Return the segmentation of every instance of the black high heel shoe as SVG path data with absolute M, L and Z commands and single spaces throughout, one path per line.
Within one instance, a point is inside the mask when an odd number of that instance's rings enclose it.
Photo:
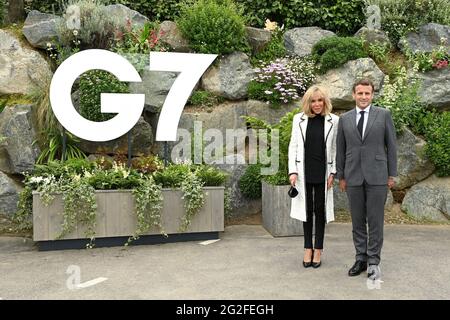
M 313 266 L 313 262 L 312 262 L 314 254 L 314 252 L 312 249 L 312 254 L 309 262 L 302 261 L 304 262 L 303 263 L 304 268 L 308 268 L 312 266 Z
M 319 268 L 321 265 L 321 261 L 317 262 L 313 262 L 312 260 L 313 260 L 312 258 L 311 263 L 313 268 Z M 314 258 L 314 255 L 313 256 Z

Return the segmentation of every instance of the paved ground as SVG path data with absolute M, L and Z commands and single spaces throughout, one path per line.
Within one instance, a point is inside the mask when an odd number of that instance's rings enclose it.
M 385 238 L 381 267 L 384 282 L 368 286 L 366 274 L 351 278 L 347 276 L 347 271 L 353 263 L 353 248 L 350 224 L 333 223 L 327 226 L 323 264 L 319 269 L 305 269 L 301 266 L 303 237 L 272 238 L 261 226 L 240 225 L 227 227 L 220 241 L 205 246 L 195 242 L 130 247 L 126 249 L 121 247 L 45 252 L 38 252 L 30 240 L 26 241 L 20 238 L 0 237 L 0 298 L 5 299 L 339 299 L 450 299 L 450 226 L 421 226 L 387 225 L 385 229 Z M 68 289 L 67 282 L 74 284 L 75 274 L 69 275 L 65 272 L 70 265 L 80 266 L 81 283 L 89 287 L 74 290 Z M 92 280 L 100 281 L 99 276 L 108 280 L 90 286 L 86 282 Z

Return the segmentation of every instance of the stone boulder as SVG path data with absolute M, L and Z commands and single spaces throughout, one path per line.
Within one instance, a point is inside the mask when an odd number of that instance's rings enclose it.
M 438 70 L 435 70 L 424 73 L 419 73 L 418 76 L 422 83 L 421 87 L 418 93 L 422 102 L 430 106 L 432 106 L 441 111 L 450 110 L 450 67 L 449 67 Z
M 439 178 L 434 175 L 429 178 L 415 185 L 407 192 L 402 204 L 402 210 L 408 214 L 420 219 L 424 219 L 436 221 L 442 221 L 446 222 L 449 221 L 450 213 L 450 177 Z
M 383 84 L 384 76 L 383 72 L 379 69 L 375 62 L 370 58 L 360 58 L 360 59 L 349 61 L 338 69 L 329 70 L 326 74 L 322 75 L 317 78 L 317 84 L 327 89 L 329 93 L 332 103 L 334 109 L 349 109 L 353 108 L 355 104 L 352 95 L 352 85 L 360 78 L 366 77 L 371 79 L 374 83 L 375 89 L 375 96 L 376 98 Z
M 178 28 L 176 23 L 171 21 L 163 21 L 160 25 L 161 41 L 167 44 L 171 47 L 173 51 L 178 52 L 190 52 L 189 42 L 182 36 L 181 32 Z
M 112 4 L 114 5 L 109 5 L 104 8 L 104 12 L 105 12 L 107 16 L 113 17 L 117 22 L 121 24 L 125 24 L 129 20 L 132 26 L 138 28 L 142 28 L 148 20 L 148 18 L 138 12 L 127 7 L 121 4 Z
M 34 124 L 32 106 L 28 105 L 18 105 L 14 106 L 7 106 L 0 114 L 0 136 L 6 137 L 6 145 L 0 153 L 0 157 L 2 157 L 0 170 L 8 173 L 19 174 L 33 169 L 35 162 L 40 153 L 38 145 L 33 143 L 37 138 L 37 133 Z
M 0 214 L 4 214 L 10 216 L 14 215 L 17 210 L 17 204 L 19 200 L 19 195 L 22 189 L 21 185 L 14 180 L 8 177 L 7 175 L 0 171 Z
M 23 33 L 27 40 L 33 47 L 45 49 L 47 48 L 47 43 L 53 43 L 58 40 L 57 25 L 60 23 L 61 17 L 54 15 L 40 12 L 33 9 L 28 15 L 25 21 L 23 29 Z
M 44 79 L 52 77 L 52 73 L 49 65 L 45 59 L 37 52 L 30 49 L 23 45 L 17 37 L 4 30 L 0 30 L 0 94 L 30 94 L 36 84 L 44 81 Z
M 246 34 L 247 40 L 250 45 L 252 49 L 252 53 L 255 55 L 263 51 L 266 46 L 270 41 L 272 37 L 272 33 L 268 30 L 251 27 L 246 27 Z
M 405 38 L 399 42 L 399 46 L 404 53 L 408 47 L 412 52 L 416 53 L 431 52 L 437 47 L 441 44 L 441 40 L 442 38 L 446 39 L 447 43 L 447 53 L 450 54 L 450 46 L 448 45 L 450 42 L 450 26 L 433 23 L 428 23 L 428 24 L 421 26 L 417 32 L 411 32 L 407 34 Z
M 383 45 L 387 45 L 388 47 L 392 46 L 388 36 L 387 35 L 384 31 L 376 29 L 370 29 L 366 27 L 363 27 L 357 31 L 354 36 L 362 39 L 365 41 L 365 45 L 368 46 L 371 44 Z
M 141 117 L 137 123 L 133 128 L 131 132 L 131 150 L 132 156 L 146 156 L 151 154 L 151 150 L 154 139 L 151 126 Z M 128 134 L 126 134 L 121 137 L 111 141 L 103 142 L 95 142 L 82 140 L 78 143 L 78 147 L 85 152 L 91 154 L 128 154 Z
M 248 57 L 245 53 L 239 52 L 235 52 L 225 56 L 207 70 L 201 79 L 202 87 L 206 90 L 231 100 L 243 99 L 247 97 L 248 85 L 255 74 Z
M 142 74 L 142 82 L 138 83 L 130 83 L 130 92 L 133 93 L 145 94 L 145 110 L 151 112 L 156 113 L 160 111 L 163 105 L 167 95 L 178 75 L 178 73 L 170 72 L 164 72 L 144 70 Z
M 416 137 L 410 130 L 405 129 L 398 138 L 397 142 L 398 148 L 398 177 L 395 178 L 395 183 L 394 190 L 402 190 L 411 186 L 423 180 L 431 175 L 435 168 L 429 159 L 425 155 L 425 148 L 426 142 L 420 138 Z
M 335 36 L 334 32 L 322 29 L 318 27 L 302 27 L 300 28 L 296 28 L 286 31 L 284 35 L 284 40 L 286 49 L 289 54 L 298 56 L 303 57 L 311 54 L 313 46 L 320 40 L 327 37 Z

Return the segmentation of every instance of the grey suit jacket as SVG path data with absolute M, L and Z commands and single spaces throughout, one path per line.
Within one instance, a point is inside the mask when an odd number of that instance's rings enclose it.
M 356 125 L 356 108 L 347 112 L 340 117 L 338 128 L 337 141 L 336 167 L 337 171 L 336 177 L 339 179 L 345 179 L 348 186 L 357 186 L 362 185 L 364 180 L 371 185 L 386 185 L 388 180 L 388 176 L 397 176 L 397 150 L 395 130 L 391 115 L 389 111 L 372 105 L 369 113 L 369 117 L 363 138 L 361 138 Z

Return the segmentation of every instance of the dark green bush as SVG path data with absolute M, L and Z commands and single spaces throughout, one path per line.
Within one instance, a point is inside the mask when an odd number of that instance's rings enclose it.
M 450 176 L 450 112 L 446 111 L 440 113 L 429 113 L 424 119 L 427 126 L 425 137 L 427 142 L 425 150 L 426 155 L 429 157 L 436 167 L 436 174 L 439 176 Z
M 314 45 L 312 52 L 313 58 L 320 64 L 319 72 L 324 73 L 331 69 L 337 68 L 349 61 L 360 58 L 367 57 L 367 55 L 363 48 L 362 40 L 352 37 L 340 37 L 334 36 L 322 39 Z
M 245 173 L 241 177 L 239 183 L 239 187 L 241 192 L 244 196 L 248 198 L 253 199 L 261 198 L 262 189 L 261 184 L 261 164 L 252 164 L 247 167 Z
M 196 166 L 196 174 L 200 179 L 204 186 L 222 186 L 225 182 L 227 178 L 228 174 L 214 167 L 206 165 L 198 165 L 200 166 Z
M 270 41 L 262 51 L 251 58 L 251 62 L 254 66 L 265 62 L 269 62 L 277 59 L 278 58 L 283 58 L 286 54 L 286 49 L 284 44 L 283 31 L 272 31 L 272 37 Z
M 105 71 L 98 70 L 94 70 L 83 74 L 80 80 L 80 114 L 87 119 L 98 122 L 102 121 L 106 121 L 114 117 L 116 114 L 102 113 L 100 111 L 100 93 L 127 93 L 129 92 L 127 84 L 119 81 L 115 76 Z
M 286 28 L 316 26 L 345 35 L 353 35 L 364 23 L 364 0 L 357 0 L 353 1 L 345 0 L 318 0 L 316 1 L 302 0 L 270 1 L 262 0 L 236 0 L 237 4 L 242 4 L 250 25 L 258 27 L 263 27 L 266 19 L 277 22 L 280 26 L 284 24 Z
M 37 10 L 41 12 L 56 14 L 60 14 L 65 11 L 64 10 L 64 5 L 65 1 L 61 0 L 25 0 L 24 3 L 25 11 L 28 12 L 33 10 Z
M 156 184 L 160 184 L 164 188 L 180 188 L 181 184 L 186 178 L 190 170 L 190 166 L 186 165 L 177 165 L 173 164 L 166 167 L 164 170 L 155 172 L 154 175 L 154 179 Z
M 5 0 L 0 0 L 0 28 L 3 25 L 5 13 Z
M 190 42 L 191 48 L 200 53 L 205 53 L 226 54 L 235 51 L 249 52 L 249 46 L 246 39 L 245 26 L 243 17 L 235 4 L 230 0 L 216 1 L 218 0 L 199 0 L 192 5 L 185 4 L 182 8 L 180 17 L 176 20 L 177 24 L 185 38 Z

